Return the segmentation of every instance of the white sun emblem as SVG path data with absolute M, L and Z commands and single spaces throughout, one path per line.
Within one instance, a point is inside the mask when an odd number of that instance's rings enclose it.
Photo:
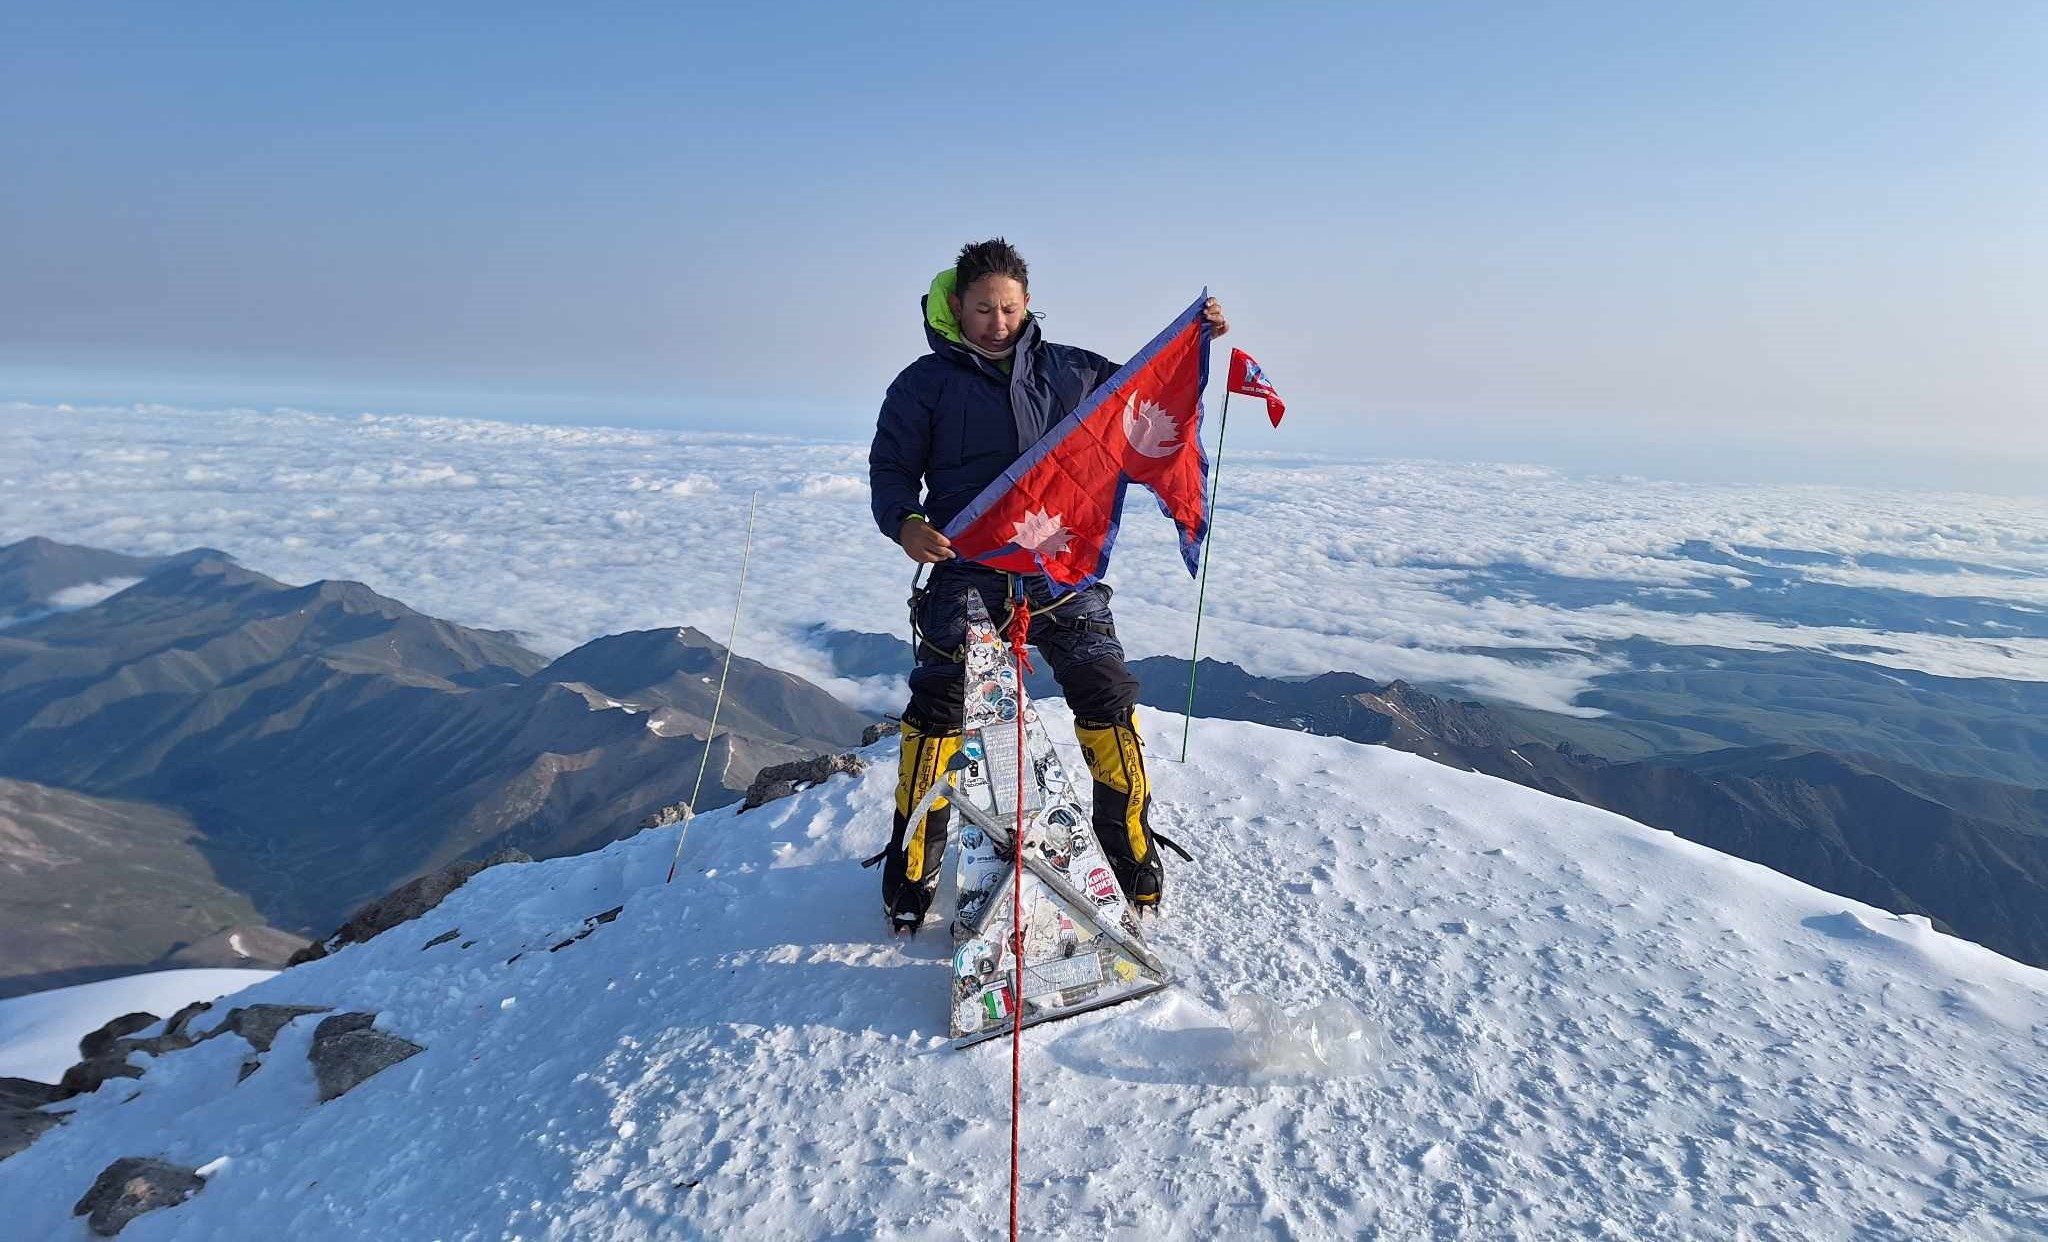
M 1124 431 L 1133 449 L 1144 457 L 1159 458 L 1167 456 L 1182 447 L 1179 437 L 1180 429 L 1176 421 L 1166 408 L 1150 400 L 1144 401 L 1141 406 L 1134 395 L 1127 399 L 1123 417 Z
M 1015 523 L 1010 541 L 1020 548 L 1044 554 L 1055 555 L 1066 551 L 1072 534 L 1064 528 L 1062 515 L 1049 515 L 1043 510 L 1029 510 L 1023 520 Z

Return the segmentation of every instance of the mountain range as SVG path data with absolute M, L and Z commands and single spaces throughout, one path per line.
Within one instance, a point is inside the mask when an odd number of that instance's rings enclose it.
M 1194 715 L 1240 720 L 1385 746 L 1613 811 L 1826 889 L 1903 914 L 1914 914 L 2024 962 L 2048 967 L 2048 792 L 1985 775 L 2032 771 L 2025 755 L 2000 752 L 2048 742 L 2042 723 L 2025 718 L 2027 703 L 2044 689 L 2010 683 L 1946 685 L 1955 679 L 1904 676 L 1837 659 L 1838 671 L 1802 654 L 1789 669 L 1758 652 L 1692 656 L 1693 676 L 1736 680 L 1745 695 L 1760 684 L 1803 688 L 1808 702 L 1784 715 L 1796 742 L 1770 740 L 1771 713 L 1698 696 L 1692 704 L 1692 730 L 1681 733 L 1673 722 L 1685 712 L 1670 670 L 1644 675 L 1667 682 L 1657 706 L 1664 716 L 1619 713 L 1592 720 L 1479 702 L 1341 671 L 1294 679 L 1258 676 L 1228 662 L 1200 661 Z M 877 634 L 819 630 L 811 635 L 831 652 L 842 676 L 872 676 L 904 664 L 906 644 Z M 1143 704 L 1171 711 L 1186 710 L 1188 664 L 1177 657 L 1132 660 Z M 1815 736 L 1880 747 L 1890 756 L 1913 753 L 1907 728 L 1936 733 L 1934 772 L 1882 755 L 1831 752 L 1802 743 Z M 1033 694 L 1059 693 L 1042 669 L 1026 678 Z M 1154 753 L 1178 754 L 1178 737 L 1150 738 Z M 1607 757 L 1585 747 L 1611 741 L 1628 757 Z M 1840 679 L 1837 694 L 1823 697 L 1817 684 L 1825 674 Z M 1717 746 L 1711 730 L 1754 742 Z M 1662 739 L 1673 748 L 1656 752 L 1646 739 Z M 1931 683 L 1922 699 L 1912 697 L 1919 682 Z
M 302 937 L 322 934 L 360 903 L 449 862 L 514 847 L 541 858 L 593 849 L 690 796 L 724 650 L 692 629 L 607 635 L 549 662 L 508 635 L 429 618 L 356 582 L 285 586 L 206 548 L 152 560 L 29 539 L 0 550 L 0 594 L 16 616 L 0 633 L 0 917 L 15 932 L 0 996 L 167 963 L 278 965 Z M 1342 671 L 1278 679 L 1205 659 L 1194 712 L 1392 747 L 1617 812 L 1857 899 L 1912 914 L 2026 962 L 2048 965 L 2048 791 L 2027 783 L 2048 747 L 2031 686 L 1924 677 L 1818 655 L 1675 649 L 1626 684 L 1602 687 L 1606 715 L 1589 719 L 1482 702 Z M 854 744 L 867 720 L 812 683 L 736 657 L 699 809 L 736 800 L 761 767 Z M 907 648 L 889 636 L 820 629 L 812 634 L 847 677 L 901 673 Z M 1156 656 L 1133 661 L 1144 703 L 1176 712 L 1186 707 L 1186 662 Z M 127 584 L 86 607 L 59 607 L 58 597 L 101 594 Z M 1033 692 L 1057 693 L 1041 671 Z
M 105 560 L 88 550 L 32 539 L 0 551 L 1 581 L 21 618 L 0 631 L 0 776 L 18 783 L 10 796 L 39 810 L 0 836 L 0 916 L 14 945 L 0 990 L 20 991 L 133 970 L 232 924 L 263 924 L 297 935 L 318 935 L 398 882 L 453 861 L 515 847 L 537 857 L 580 852 L 634 831 L 644 817 L 688 798 L 702 758 L 724 648 L 691 628 L 607 635 L 549 662 L 503 633 L 473 629 L 424 615 L 357 582 L 325 581 L 290 587 L 203 549 L 155 561 Z M 743 658 L 734 658 L 699 809 L 738 800 L 758 768 L 856 744 L 868 719 L 810 683 Z M 108 878 L 133 870 L 140 838 L 184 881 L 113 898 Z M 135 582 L 86 608 L 50 610 L 52 597 L 110 571 Z M 46 910 L 53 883 L 93 895 L 90 908 L 53 921 Z

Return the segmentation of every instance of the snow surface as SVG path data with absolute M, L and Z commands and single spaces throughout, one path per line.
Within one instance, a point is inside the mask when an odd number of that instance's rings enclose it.
M 78 1040 L 117 1017 L 139 1011 L 166 1018 L 192 1001 L 213 1000 L 239 991 L 278 973 L 270 970 L 215 969 L 181 969 L 139 974 L 0 1000 L 0 1077 L 23 1077 L 54 1084 L 78 1059 Z
M 1185 981 L 1175 991 L 1026 1033 L 1023 1203 L 1029 1237 L 2007 1239 L 2048 1233 L 2048 973 L 1600 811 L 1377 747 L 1202 719 L 1189 765 L 1154 761 L 1161 826 L 1201 855 L 1175 868 L 1152 940 Z M 193 1200 L 130 1225 L 130 1241 L 243 1237 L 462 1239 L 997 1237 L 1006 1211 L 1008 1051 L 1002 1042 L 956 1052 L 946 1041 L 949 938 L 939 928 L 906 942 L 886 937 L 874 873 L 856 864 L 886 838 L 895 749 L 870 748 L 871 769 L 742 815 L 730 808 L 699 817 L 677 883 L 663 887 L 675 830 L 653 830 L 589 856 L 486 870 L 424 919 L 257 985 L 243 998 L 363 1008 L 428 1051 L 321 1106 L 305 1056 L 316 1019 L 289 1025 L 257 1074 L 235 1084 L 245 1045 L 227 1036 L 170 1056 L 80 1102 L 76 1117 L 0 1167 L 0 1209 L 19 1238 L 84 1238 L 70 1204 L 119 1155 L 154 1154 L 215 1171 Z M 1317 1076 L 1252 1062 L 1225 1017 L 1242 993 L 1297 1011 L 1332 998 L 1353 1000 L 1379 1028 L 1365 1072 Z M 559 949 L 590 917 L 623 902 L 621 916 Z M 1156 737 L 1178 729 L 1179 718 L 1147 713 Z

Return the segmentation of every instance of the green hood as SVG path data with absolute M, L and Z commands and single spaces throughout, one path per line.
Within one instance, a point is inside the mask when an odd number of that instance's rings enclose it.
M 938 336 L 973 352 L 973 347 L 966 344 L 956 316 L 952 310 L 950 300 L 956 286 L 956 270 L 949 267 L 942 270 L 933 278 L 924 303 L 928 328 Z M 991 360 L 1006 374 L 1012 370 L 1012 358 L 1007 357 Z
M 950 297 L 954 292 L 956 281 L 956 269 L 947 266 L 932 279 L 925 304 L 928 325 L 941 336 L 957 344 L 964 344 L 964 339 L 950 304 Z

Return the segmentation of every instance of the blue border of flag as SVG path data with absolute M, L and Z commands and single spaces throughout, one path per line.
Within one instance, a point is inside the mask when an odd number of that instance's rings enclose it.
M 1212 338 L 1210 326 L 1199 318 L 1209 295 L 1206 286 L 1196 300 L 1134 356 L 1101 384 L 1066 418 L 1030 448 L 949 522 L 942 533 L 950 540 L 978 520 L 1022 478 L 1095 412 L 1192 322 L 1199 322 L 1199 376 L 1193 433 L 1203 505 L 1195 534 L 1180 539 L 1181 555 L 1191 575 L 1198 573 L 1201 547 L 1209 529 L 1208 494 L 1209 460 L 1200 436 L 1206 415 L 1203 397 L 1209 378 L 1209 348 Z M 1045 571 L 1044 557 L 1032 554 L 1050 588 L 1082 591 L 1102 578 L 1119 529 L 1126 492 L 1135 479 L 1120 471 L 1099 558 L 1090 572 L 1073 586 L 1064 588 Z M 1010 543 L 985 553 L 985 557 L 1023 550 Z M 1162 513 L 1172 520 L 1172 514 L 1154 492 Z

